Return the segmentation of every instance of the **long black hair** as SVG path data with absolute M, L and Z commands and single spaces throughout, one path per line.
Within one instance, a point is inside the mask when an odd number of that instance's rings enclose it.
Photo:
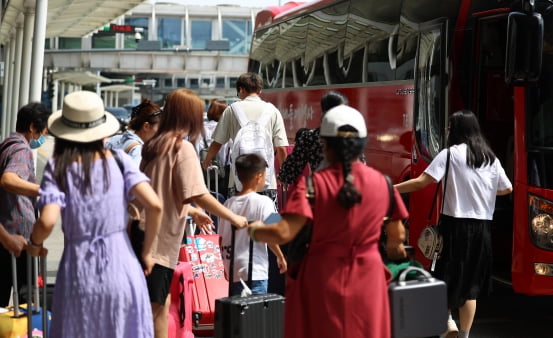
M 461 110 L 452 114 L 449 119 L 449 125 L 448 146 L 456 145 L 464 143 L 467 145 L 467 153 L 466 161 L 468 166 L 472 168 L 479 168 L 486 165 L 490 165 L 494 162 L 496 157 L 485 138 L 482 135 L 478 121 L 473 112 L 469 110 Z
M 366 138 L 350 137 L 324 137 L 327 147 L 333 151 L 339 161 L 341 161 L 343 168 L 344 183 L 338 194 L 338 201 L 344 208 L 348 209 L 361 202 L 362 196 L 353 183 L 354 178 L 351 172 L 351 165 L 352 161 L 360 156 L 366 144 Z M 338 128 L 339 131 L 357 131 L 356 129 L 348 125 Z
M 102 140 L 95 141 L 88 143 L 82 143 L 74 142 L 58 138 L 56 138 L 53 154 L 55 161 L 54 178 L 61 191 L 68 193 L 67 174 L 67 168 L 74 162 L 79 161 L 81 166 L 82 172 L 80 176 L 80 182 L 75 183 L 84 193 L 91 192 L 91 181 L 90 168 L 95 159 L 96 153 L 98 153 L 103 163 L 104 180 L 103 178 L 104 192 L 109 186 L 109 172 L 104 148 Z

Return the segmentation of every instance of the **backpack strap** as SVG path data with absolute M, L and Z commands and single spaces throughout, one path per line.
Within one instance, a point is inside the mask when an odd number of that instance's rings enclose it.
M 239 123 L 241 128 L 245 126 L 250 120 L 246 116 L 244 111 L 240 105 L 240 102 L 233 102 L 231 106 L 235 116 Z M 266 103 L 266 106 L 263 111 L 261 115 L 256 122 L 262 126 L 266 126 L 271 117 L 270 111 L 272 110 L 273 105 L 269 103 Z
M 243 128 L 249 121 L 246 116 L 245 113 L 239 103 L 240 102 L 235 102 L 231 104 L 231 108 L 234 113 L 235 116 L 239 123 L 241 128 Z
M 125 151 L 127 154 L 135 147 L 141 144 L 140 142 L 136 141 L 132 143 L 125 149 Z

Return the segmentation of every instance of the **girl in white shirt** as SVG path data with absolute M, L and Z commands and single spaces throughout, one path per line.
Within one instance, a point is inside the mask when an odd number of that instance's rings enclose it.
M 477 118 L 471 111 L 462 110 L 450 115 L 449 122 L 448 146 L 450 151 L 450 161 L 446 192 L 440 226 L 440 231 L 444 239 L 444 248 L 436 266 L 435 276 L 445 281 L 448 287 L 448 304 L 450 309 L 459 308 L 460 332 L 450 315 L 445 337 L 468 337 L 476 309 L 476 300 L 479 296 L 487 293 L 491 278 L 492 264 L 491 223 L 497 195 L 505 195 L 512 192 L 512 186 L 499 161 L 481 133 Z M 396 185 L 397 190 L 401 193 L 416 191 L 444 179 L 448 152 L 445 148 L 434 159 L 423 173 L 418 177 Z

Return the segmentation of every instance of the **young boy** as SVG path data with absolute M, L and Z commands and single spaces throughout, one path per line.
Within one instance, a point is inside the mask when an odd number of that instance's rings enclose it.
M 242 191 L 226 201 L 225 206 L 236 214 L 241 215 L 252 221 L 257 220 L 263 220 L 276 211 L 273 201 L 269 197 L 256 193 L 264 189 L 267 164 L 263 158 L 256 154 L 243 154 L 236 159 L 235 164 L 237 175 L 243 187 Z M 231 295 L 239 295 L 243 288 L 240 278 L 247 282 L 248 276 L 249 246 L 250 238 L 247 231 L 237 230 L 235 237 L 234 272 L 234 281 L 229 281 L 232 285 Z M 255 242 L 253 246 L 252 282 L 251 287 L 253 293 L 267 293 L 268 283 L 268 271 L 269 267 L 267 243 Z M 229 278 L 229 268 L 231 256 L 231 236 L 232 231 L 230 223 L 226 220 L 220 220 L 219 233 L 222 239 L 222 250 L 227 278 Z M 277 262 L 280 273 L 286 272 L 287 264 L 283 254 L 278 245 L 268 245 L 277 258 Z

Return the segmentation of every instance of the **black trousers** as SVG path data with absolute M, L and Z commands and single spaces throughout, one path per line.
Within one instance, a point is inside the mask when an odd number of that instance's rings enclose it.
M 10 298 L 13 283 L 11 255 L 4 247 L 0 246 L 0 269 L 4 277 L 0 278 L 0 307 L 8 307 Z M 27 283 L 27 255 L 24 250 L 20 256 L 21 257 L 16 258 L 18 290 L 21 290 L 21 287 Z

